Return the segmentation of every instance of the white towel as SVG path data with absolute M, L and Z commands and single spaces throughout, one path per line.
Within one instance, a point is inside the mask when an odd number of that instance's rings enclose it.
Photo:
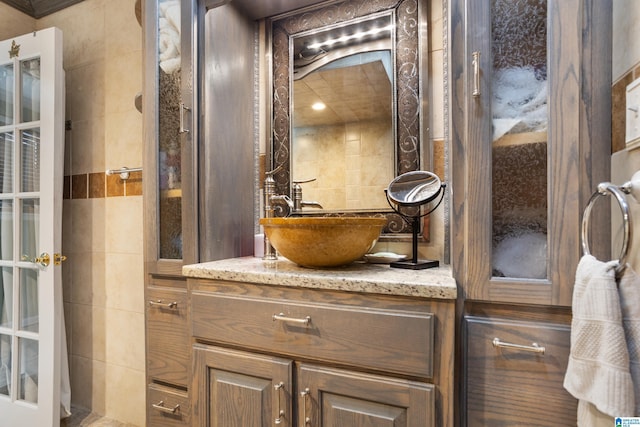
M 630 362 L 630 371 L 634 385 L 635 405 L 634 416 L 640 416 L 640 276 L 628 265 L 619 283 L 619 290 L 623 322 Z
M 615 276 L 616 261 L 600 262 L 590 255 L 586 255 L 580 260 L 576 273 L 576 280 L 573 292 L 573 312 L 570 355 L 564 382 L 564 388 L 580 401 L 578 425 L 582 427 L 600 425 L 603 417 L 594 413 L 594 409 L 611 417 L 617 416 L 626 417 L 634 416 L 635 408 L 634 386 L 630 370 L 630 356 L 626 341 L 621 304 L 621 298 Z M 613 425 L 610 419 L 608 426 Z

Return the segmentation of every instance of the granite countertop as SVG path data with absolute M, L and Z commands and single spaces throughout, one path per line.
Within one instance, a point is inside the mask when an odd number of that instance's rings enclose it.
M 442 299 L 455 299 L 457 295 L 456 283 L 449 266 L 420 270 L 413 270 L 392 268 L 384 264 L 354 263 L 347 266 L 329 269 L 315 269 L 301 267 L 281 257 L 276 261 L 264 261 L 260 258 L 252 257 L 242 257 L 183 266 L 183 275 L 192 278 L 212 279 L 284 286 L 335 290 Z

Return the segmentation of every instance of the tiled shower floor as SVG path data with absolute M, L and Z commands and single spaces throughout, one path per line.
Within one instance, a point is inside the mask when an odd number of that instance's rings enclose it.
M 66 419 L 61 420 L 60 427 L 138 427 L 132 424 L 124 423 L 115 420 L 109 419 L 93 413 L 81 408 L 72 407 L 72 416 Z

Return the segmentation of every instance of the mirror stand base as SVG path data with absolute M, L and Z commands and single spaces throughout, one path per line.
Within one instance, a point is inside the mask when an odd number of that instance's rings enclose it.
M 439 260 L 419 260 L 415 262 L 411 261 L 399 261 L 390 263 L 390 267 L 395 268 L 399 268 L 417 270 L 439 267 Z

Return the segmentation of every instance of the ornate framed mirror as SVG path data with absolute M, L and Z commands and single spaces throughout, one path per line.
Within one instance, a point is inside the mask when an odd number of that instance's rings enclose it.
M 417 0 L 349 0 L 337 2 L 333 1 L 270 20 L 272 68 L 272 137 L 267 168 L 283 167 L 274 176 L 278 194 L 289 194 L 293 180 L 300 181 L 316 178 L 316 182 L 303 185 L 307 194 L 321 204 L 325 201 L 327 208 L 314 214 L 332 215 L 385 214 L 389 220 L 385 232 L 403 233 L 408 231 L 405 222 L 386 205 L 384 190 L 389 181 L 398 175 L 421 168 L 424 152 L 421 144 L 426 140 L 426 126 L 421 123 L 426 115 L 426 102 L 421 95 L 422 72 L 427 58 L 420 50 L 426 43 L 426 36 L 420 34 L 427 12 L 420 9 Z M 303 149 L 298 145 L 300 135 L 306 136 L 306 144 L 318 142 L 308 135 L 329 134 L 327 127 L 310 131 L 309 119 L 298 108 L 303 102 L 299 83 L 312 77 L 324 84 L 332 79 L 328 74 L 345 73 L 350 68 L 358 71 L 342 81 L 344 86 L 354 86 L 343 82 L 365 80 L 386 81 L 386 86 L 374 85 L 372 89 L 353 88 L 349 100 L 366 91 L 378 96 L 388 91 L 387 98 L 369 98 L 361 102 L 372 115 L 356 126 L 344 119 L 340 126 L 350 129 L 363 129 L 356 138 L 358 151 L 346 144 L 348 137 L 336 136 L 345 146 L 343 150 L 353 156 L 343 162 L 327 148 Z M 319 178 L 343 173 L 345 180 L 350 173 L 347 169 L 357 162 L 361 171 L 352 181 L 351 193 L 365 194 L 364 200 L 344 205 L 329 203 L 330 198 L 350 190 L 341 190 L 332 184 L 314 194 L 313 187 L 320 187 Z M 313 45 L 314 41 L 331 40 L 339 32 L 343 38 L 339 48 Z M 366 43 L 351 43 L 343 37 L 368 32 Z M 379 157 L 387 159 L 381 163 L 368 163 L 363 153 L 379 152 Z M 321 157 L 330 158 L 329 166 L 317 165 Z M 340 107 L 331 107 L 333 113 L 345 106 L 347 100 L 341 97 Z M 301 158 L 312 159 L 312 163 L 293 164 Z M 372 114 L 387 110 L 388 119 Z M 315 93 L 321 92 L 317 85 L 310 89 Z M 370 34 L 381 29 L 384 36 Z M 358 182 L 374 183 L 366 188 Z M 349 106 L 352 114 L 356 108 Z M 384 130 L 372 132 L 378 127 Z

